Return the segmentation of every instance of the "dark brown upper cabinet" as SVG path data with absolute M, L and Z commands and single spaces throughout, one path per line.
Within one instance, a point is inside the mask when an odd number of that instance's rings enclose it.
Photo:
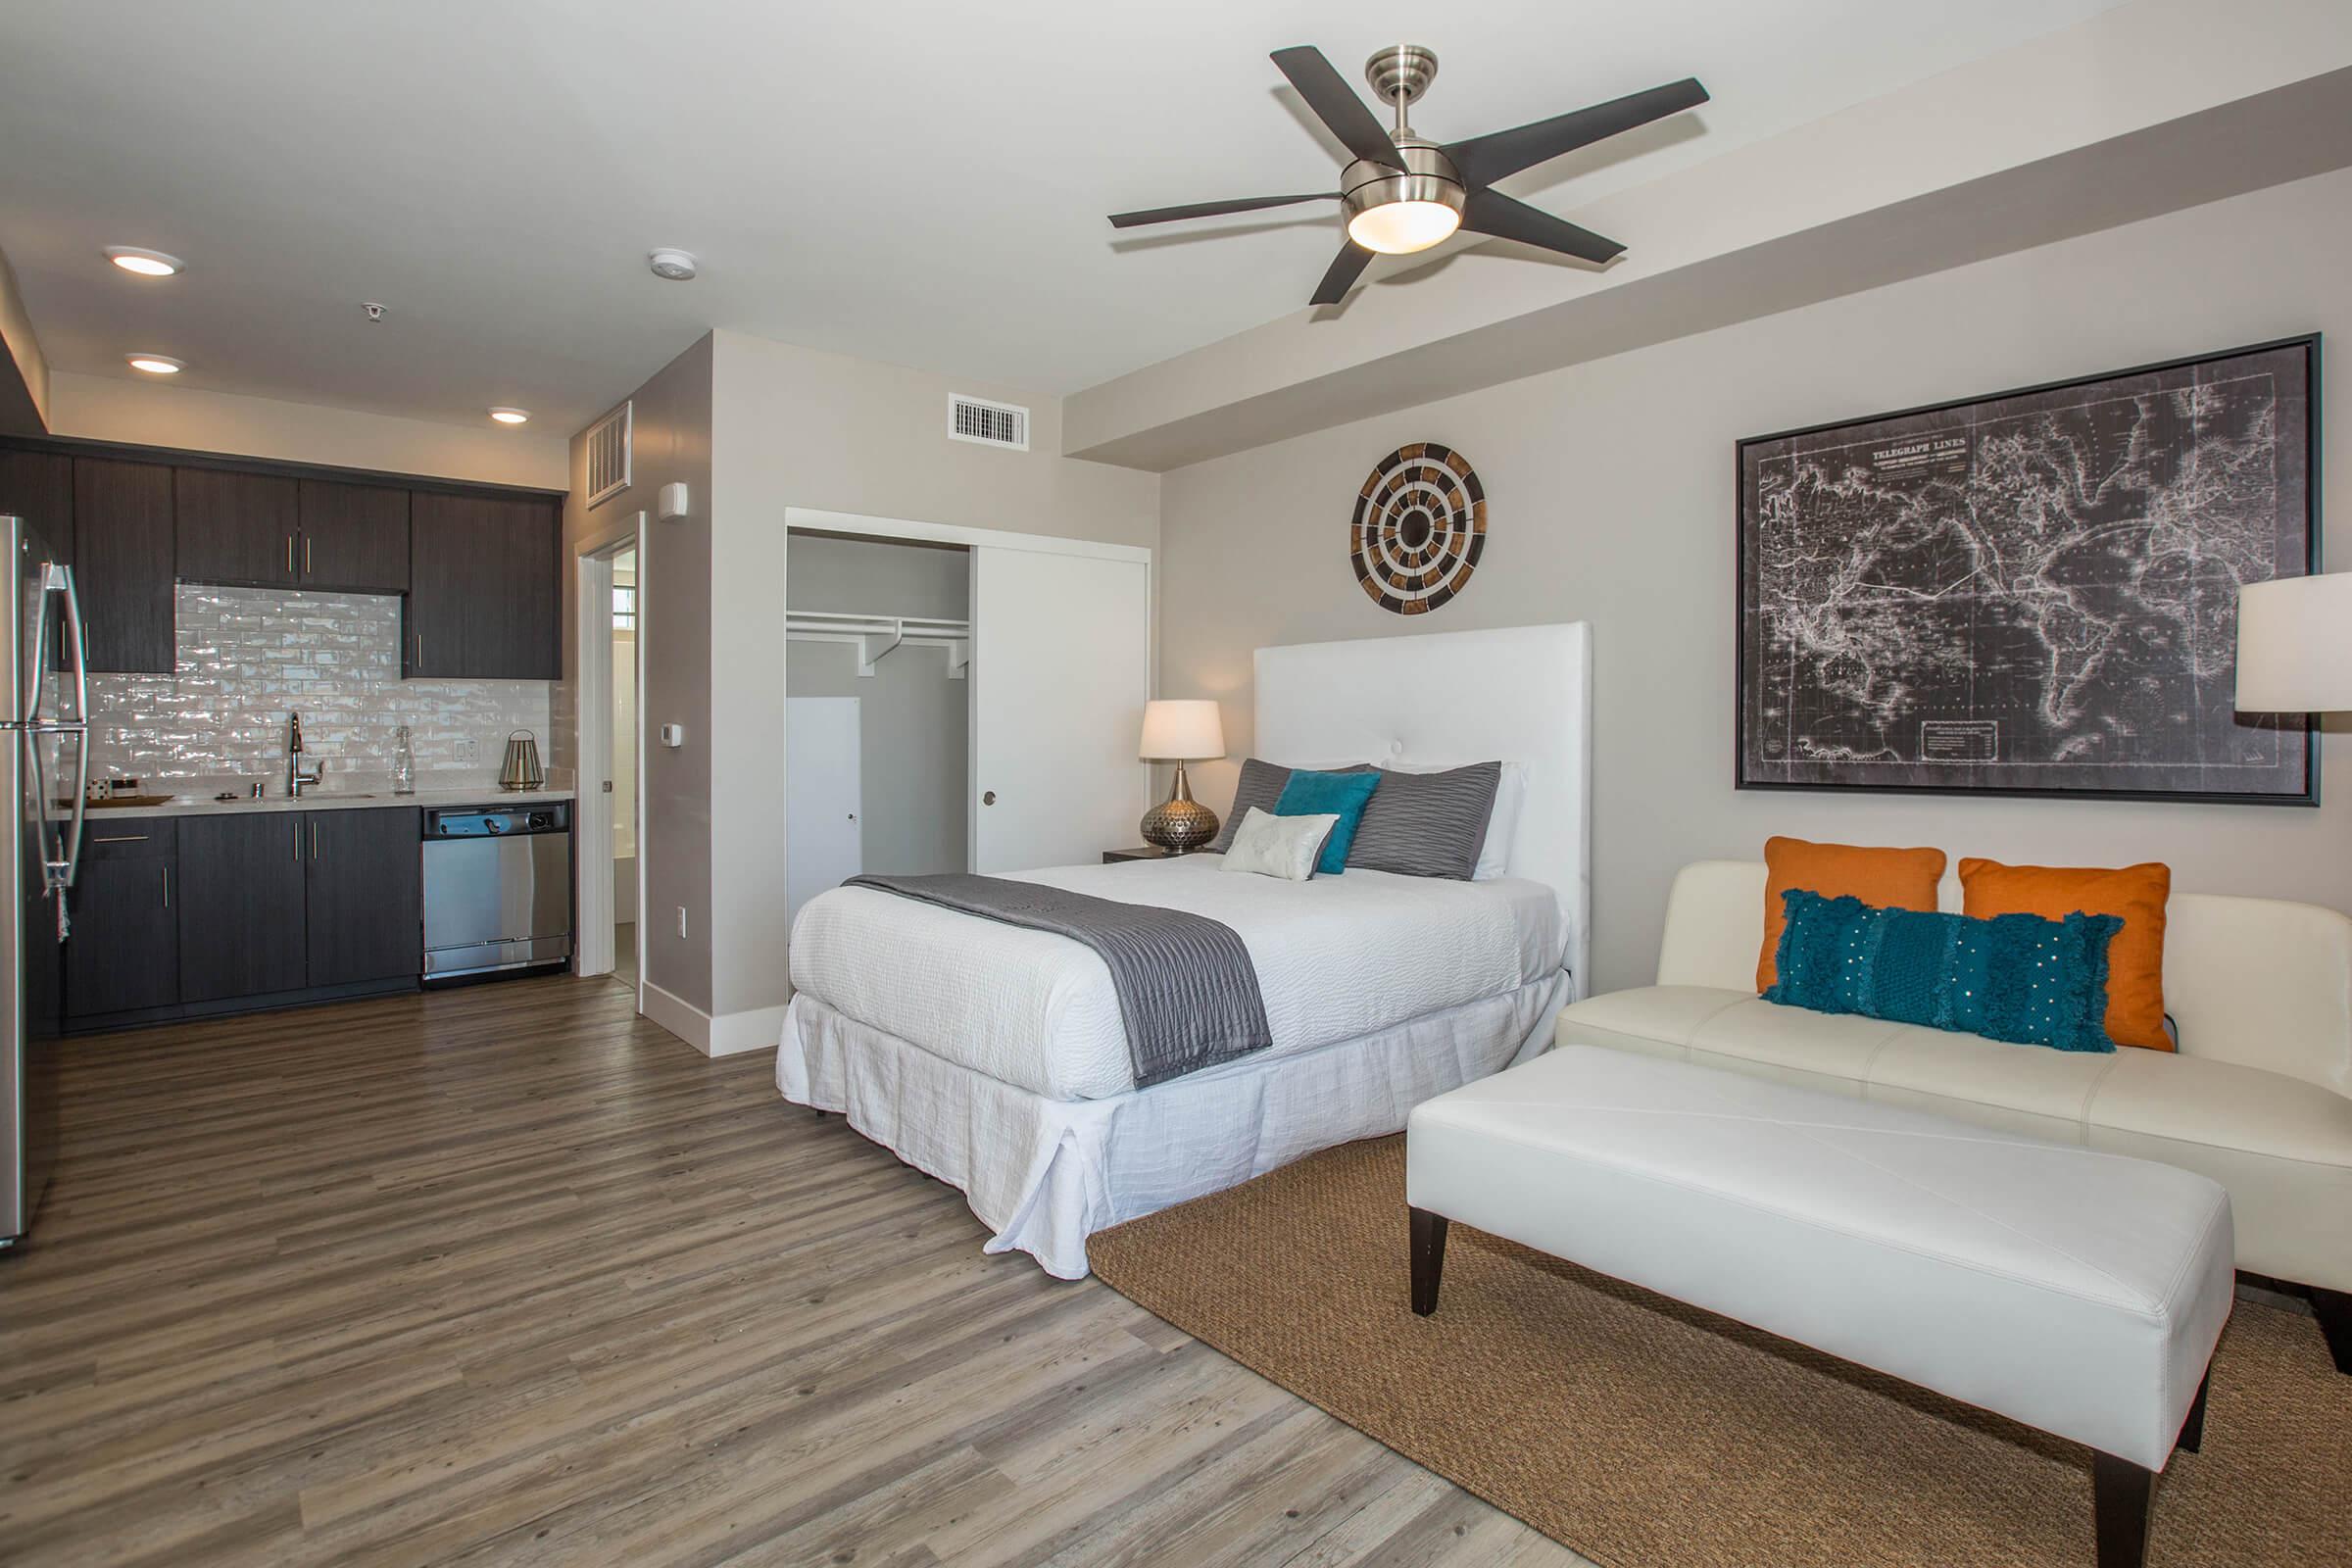
M 74 567 L 87 639 L 89 668 L 96 671 L 171 674 L 174 668 L 174 543 L 173 469 L 164 465 L 90 458 L 74 459 Z
M 235 585 L 288 587 L 299 584 L 299 522 L 296 480 L 286 477 L 204 468 L 174 469 L 175 520 L 178 576 L 190 581 Z
M 450 496 L 419 491 L 412 495 L 410 581 L 404 627 L 404 675 L 409 678 L 559 679 L 561 514 L 555 503 L 545 499 Z
M 299 540 L 296 554 L 297 579 L 302 587 L 325 590 L 392 594 L 406 593 L 410 585 L 410 493 L 403 488 L 305 479 L 299 486 Z
M 74 560 L 73 459 L 62 454 L 15 449 L 0 449 L 0 514 L 20 516 L 68 564 Z

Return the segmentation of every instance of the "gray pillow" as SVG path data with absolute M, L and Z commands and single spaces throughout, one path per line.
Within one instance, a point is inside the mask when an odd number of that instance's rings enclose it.
M 1239 824 L 1252 806 L 1272 815 L 1292 769 L 1250 757 L 1243 764 L 1233 803 L 1217 834 L 1206 847 L 1205 853 L 1223 854 L 1229 850 Z
M 1501 764 L 1497 760 L 1432 773 L 1417 773 L 1381 769 L 1381 782 L 1366 804 L 1347 858 L 1347 867 L 1467 881 L 1474 877 L 1498 792 Z
M 1201 853 L 1227 853 L 1239 824 L 1251 806 L 1273 815 L 1294 769 L 1250 757 L 1245 760 L 1232 806 L 1215 837 Z M 1318 769 L 1322 771 L 1352 773 L 1371 770 L 1371 763 L 1358 763 L 1342 767 Z

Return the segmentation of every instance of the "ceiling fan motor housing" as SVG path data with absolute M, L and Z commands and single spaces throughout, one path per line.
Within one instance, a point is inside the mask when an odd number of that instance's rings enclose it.
M 1359 159 L 1348 164 L 1342 174 L 1344 217 L 1348 220 L 1373 208 L 1399 202 L 1426 202 L 1444 205 L 1459 215 L 1465 206 L 1466 193 L 1454 166 L 1436 145 L 1411 137 L 1396 142 L 1405 167 L 1403 172 L 1377 162 Z

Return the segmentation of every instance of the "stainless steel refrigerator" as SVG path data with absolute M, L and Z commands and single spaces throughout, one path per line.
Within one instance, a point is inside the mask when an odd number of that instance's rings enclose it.
M 0 515 L 0 549 L 5 551 L 7 591 L 0 602 L 0 801 L 12 802 L 18 818 L 17 852 L 0 862 L 0 1091 L 8 1102 L 0 1118 L 0 1248 L 20 1243 L 29 1232 L 54 1163 L 57 1120 L 57 1055 L 63 994 L 63 947 L 69 924 L 69 896 L 77 868 L 88 780 L 87 689 L 83 627 L 71 568 L 22 517 Z

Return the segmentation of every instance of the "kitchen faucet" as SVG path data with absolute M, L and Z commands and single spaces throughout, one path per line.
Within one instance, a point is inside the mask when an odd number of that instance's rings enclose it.
M 306 788 L 320 784 L 324 767 L 323 758 L 306 771 L 302 764 L 304 747 L 300 714 L 298 710 L 290 712 L 287 766 L 288 770 L 287 790 L 290 798 L 300 801 Z

